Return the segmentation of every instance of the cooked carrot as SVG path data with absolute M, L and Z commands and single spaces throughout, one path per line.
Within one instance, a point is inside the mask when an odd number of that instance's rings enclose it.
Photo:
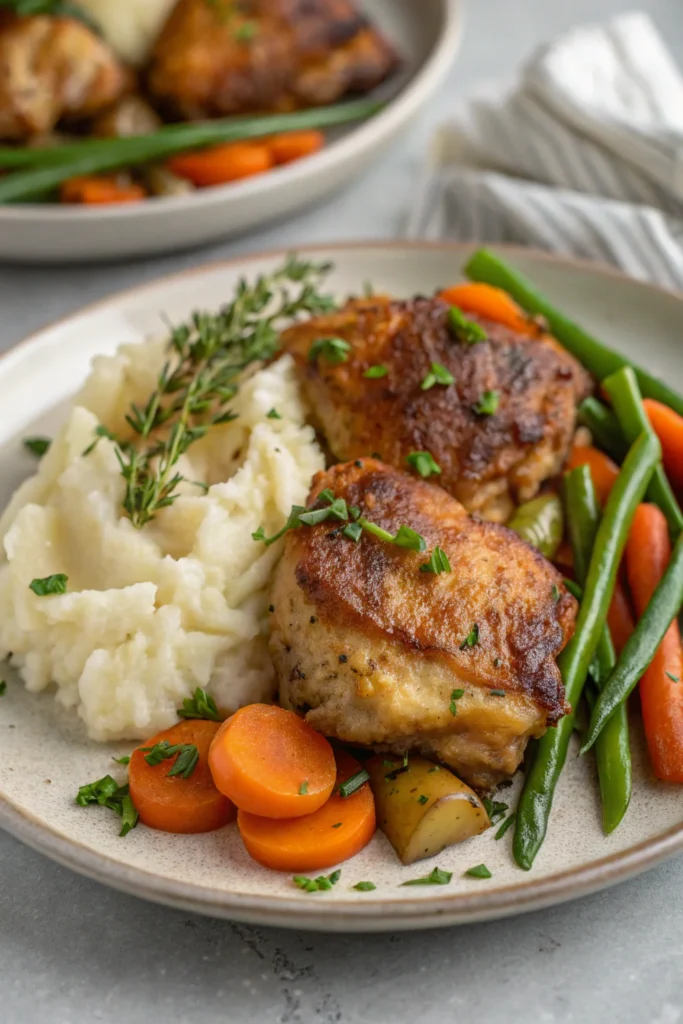
M 587 464 L 591 470 L 591 474 L 600 504 L 604 505 L 619 474 L 619 467 L 607 456 L 597 448 L 590 446 L 584 447 L 572 447 L 566 466 L 566 470 L 571 470 Z
M 286 164 L 314 154 L 323 148 L 325 143 L 325 135 L 321 132 L 313 129 L 281 133 L 271 137 L 267 141 L 268 147 L 275 163 L 280 164 Z
M 639 687 L 643 720 L 651 759 L 656 776 L 667 782 L 683 782 L 683 655 L 678 623 L 675 619 L 669 627 L 649 667 L 640 681 Z M 644 504 L 639 506 L 631 528 L 626 550 L 626 559 L 629 582 L 637 614 L 643 614 L 670 560 L 671 550 L 667 521 L 661 510 L 653 504 Z
M 268 171 L 274 166 L 274 159 L 268 146 L 262 143 L 228 143 L 215 146 L 199 151 L 179 154 L 169 159 L 166 165 L 171 172 L 189 180 L 199 187 L 204 187 L 224 184 Z
M 92 176 L 73 178 L 65 181 L 61 187 L 60 196 L 62 202 L 68 204 L 100 205 L 138 202 L 146 198 L 147 192 L 141 185 L 134 183 L 122 183 L 115 177 Z
M 132 754 L 129 766 L 130 795 L 143 823 L 158 830 L 174 833 L 200 833 L 217 829 L 235 819 L 235 808 L 225 796 L 218 791 L 211 777 L 208 758 L 210 746 L 222 724 L 203 720 L 186 720 L 146 741 Z M 161 760 L 155 765 L 151 765 L 144 759 L 152 752 L 141 748 L 153 748 L 164 741 L 172 747 L 179 745 L 195 747 L 199 756 L 196 765 L 187 778 L 180 775 L 169 776 L 180 754 Z
M 651 424 L 660 441 L 662 448 L 664 466 L 671 483 L 676 490 L 683 493 L 683 417 L 664 404 L 652 399 L 644 399 L 643 404 Z
M 251 814 L 243 810 L 238 810 L 238 823 L 245 847 L 254 860 L 271 869 L 296 873 L 322 870 L 348 859 L 365 847 L 374 834 L 376 821 L 374 801 L 370 786 L 366 783 L 345 799 L 335 792 L 320 809 L 304 817 L 276 820 Z M 360 764 L 344 751 L 338 751 L 336 781 L 339 786 L 361 769 Z
M 563 539 L 552 561 L 557 566 L 561 567 L 566 574 L 571 576 L 573 572 L 573 567 L 574 563 L 571 545 L 566 539 Z
M 482 283 L 469 282 L 453 286 L 440 292 L 440 298 L 452 305 L 458 306 L 462 310 L 505 325 L 519 332 L 528 333 L 533 326 L 529 318 L 507 293 L 501 289 Z
M 295 713 L 278 707 L 255 703 L 241 709 L 223 724 L 212 745 L 209 760 L 215 784 L 238 808 L 269 818 L 290 818 L 311 814 L 326 802 L 334 787 L 336 772 L 334 754 L 330 743 Z
M 608 624 L 617 655 L 620 655 L 628 639 L 635 629 L 630 604 L 624 586 L 618 578 L 615 588 L 607 617 Z

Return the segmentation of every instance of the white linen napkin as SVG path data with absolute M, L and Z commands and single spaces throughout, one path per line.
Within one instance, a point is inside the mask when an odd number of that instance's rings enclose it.
M 615 264 L 633 276 L 683 291 L 683 79 L 649 16 L 636 12 L 623 15 L 608 23 L 577 28 L 537 52 L 513 85 L 487 87 L 456 105 L 450 119 L 439 131 L 409 220 L 409 236 L 523 244 Z

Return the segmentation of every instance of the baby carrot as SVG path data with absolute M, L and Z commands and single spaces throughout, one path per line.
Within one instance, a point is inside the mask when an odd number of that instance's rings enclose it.
M 325 137 L 322 132 L 311 129 L 306 130 L 287 132 L 275 135 L 266 141 L 272 157 L 276 164 L 286 164 L 314 154 L 324 147 Z
M 617 655 L 620 655 L 627 641 L 633 632 L 635 627 L 629 602 L 624 587 L 618 578 L 607 616 L 607 621 Z
M 220 185 L 268 171 L 275 164 L 269 148 L 265 143 L 228 143 L 215 146 L 205 150 L 179 154 L 169 159 L 166 164 L 171 172 L 189 180 L 199 187 Z
M 238 813 L 238 824 L 246 849 L 253 858 L 264 866 L 275 870 L 293 872 L 307 872 L 325 869 L 350 858 L 366 846 L 374 834 L 376 822 L 374 800 L 371 789 L 367 783 L 345 798 L 336 790 L 326 803 L 312 814 L 302 817 L 276 820 L 255 815 L 240 809 Z M 336 751 L 337 768 L 336 781 L 339 787 L 361 769 L 360 764 L 344 751 Z
M 61 186 L 60 197 L 62 202 L 68 204 L 100 205 L 138 202 L 146 198 L 147 194 L 145 190 L 141 185 L 135 183 L 121 184 L 115 177 L 93 176 L 84 176 L 65 181 Z
M 235 818 L 235 808 L 225 796 L 219 792 L 212 780 L 208 760 L 209 748 L 221 724 L 202 720 L 187 720 L 155 736 L 132 753 L 129 768 L 130 796 L 143 823 L 158 830 L 174 833 L 197 833 L 211 831 L 221 827 Z M 187 764 L 184 774 L 168 774 L 181 768 Z M 182 748 L 171 753 L 177 747 Z
M 639 685 L 642 713 L 650 755 L 656 776 L 665 781 L 683 783 L 683 677 L 683 654 L 678 623 L 674 618 Z M 656 505 L 644 504 L 637 509 L 626 550 L 626 562 L 631 591 L 638 616 L 643 614 L 670 561 L 671 548 L 666 517 Z
M 522 333 L 529 333 L 533 325 L 532 321 L 504 290 L 485 284 L 472 282 L 455 285 L 444 290 L 438 295 L 442 300 L 460 308 L 463 312 L 471 313 L 504 325 Z
M 255 704 L 241 709 L 222 725 L 211 747 L 209 762 L 216 786 L 240 809 L 269 818 L 291 818 L 311 814 L 326 802 L 334 788 L 336 772 L 334 754 L 330 743 L 295 713 L 275 706 Z
M 600 504 L 604 506 L 615 482 L 619 474 L 619 467 L 607 456 L 597 448 L 590 446 L 572 448 L 566 466 L 566 470 L 573 470 L 582 465 L 589 465 L 590 471 Z
M 650 422 L 662 445 L 663 459 L 664 466 L 672 484 L 679 492 L 683 492 L 683 417 L 662 403 L 652 399 L 643 399 L 643 405 Z

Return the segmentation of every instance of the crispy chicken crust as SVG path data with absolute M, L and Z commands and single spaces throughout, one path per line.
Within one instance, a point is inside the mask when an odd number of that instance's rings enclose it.
M 133 76 L 116 58 L 110 48 L 86 26 L 77 20 L 39 16 L 19 18 L 0 13 L 0 139 L 22 141 L 34 135 L 50 132 L 62 120 L 86 118 L 105 110 L 129 90 L 133 83 Z
M 291 531 L 274 583 L 270 648 L 279 677 L 281 702 L 300 711 L 316 729 L 337 739 L 399 753 L 416 751 L 445 762 L 470 784 L 485 789 L 515 773 L 529 738 L 540 735 L 568 711 L 556 659 L 573 633 L 577 604 L 550 563 L 505 527 L 475 520 L 446 491 L 368 458 L 317 474 L 310 497 L 311 506 L 325 487 L 360 509 L 365 517 L 393 534 L 405 523 L 425 537 L 428 552 L 419 554 L 379 540 L 365 532 L 358 544 L 344 537 L 335 521 Z M 453 571 L 437 575 L 419 570 L 437 543 L 447 554 Z M 464 690 L 452 713 L 453 690 Z M 476 626 L 478 638 L 471 647 L 466 641 Z
M 350 303 L 339 312 L 302 323 L 283 333 L 283 348 L 293 355 L 316 428 L 322 433 L 336 459 L 347 460 L 375 453 L 388 464 L 406 469 L 406 458 L 412 451 L 429 451 L 442 470 L 437 482 L 469 509 L 495 521 L 506 521 L 514 505 L 534 497 L 543 481 L 559 472 L 569 450 L 576 423 L 576 405 L 590 390 L 590 378 L 577 362 L 552 340 L 520 335 L 499 324 L 469 316 L 487 332 L 488 340 L 472 345 L 456 340 L 448 326 L 448 306 L 439 299 L 417 298 L 410 301 L 379 300 Z M 309 355 L 313 342 L 324 337 L 339 337 L 351 345 L 346 362 L 332 363 L 323 356 L 311 361 Z M 434 362 L 444 366 L 455 379 L 454 385 L 420 388 Z M 480 415 L 474 407 L 488 390 L 497 392 L 500 404 L 492 415 Z M 364 372 L 372 365 L 386 366 L 389 373 L 380 379 L 365 379 Z
M 397 65 L 396 53 L 388 42 L 350 0 L 235 0 L 179 0 L 154 48 L 148 79 L 151 93 L 171 115 L 192 119 L 258 112 L 281 111 L 332 103 L 349 93 L 364 93 L 382 82 Z

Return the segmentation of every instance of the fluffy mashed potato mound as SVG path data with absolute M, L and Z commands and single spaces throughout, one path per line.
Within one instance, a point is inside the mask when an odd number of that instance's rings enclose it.
M 185 479 L 208 482 L 209 492 L 185 482 L 178 499 L 141 530 L 136 530 L 121 509 L 125 486 L 112 442 L 102 440 L 84 457 L 99 422 L 116 432 L 125 430 L 124 414 L 132 401 L 143 402 L 152 391 L 165 357 L 165 340 L 121 347 L 117 356 L 97 358 L 92 373 L 62 429 L 35 474 L 20 487 L 0 520 L 0 539 L 5 552 L 0 564 L 0 659 L 10 656 L 30 691 L 40 691 L 55 683 L 57 700 L 80 714 L 92 739 L 142 739 L 177 722 L 176 710 L 198 685 L 208 689 L 224 712 L 274 697 L 275 678 L 267 647 L 269 586 L 282 543 L 268 547 L 253 541 L 251 535 L 262 523 L 270 534 L 282 526 L 293 504 L 304 504 L 312 475 L 325 464 L 311 427 L 307 427 L 290 357 L 285 357 L 245 379 L 232 406 L 237 420 L 211 429 L 177 464 Z M 33 579 L 59 573 L 69 576 L 67 594 L 38 597 L 28 587 Z M 282 419 L 267 417 L 274 408 Z

